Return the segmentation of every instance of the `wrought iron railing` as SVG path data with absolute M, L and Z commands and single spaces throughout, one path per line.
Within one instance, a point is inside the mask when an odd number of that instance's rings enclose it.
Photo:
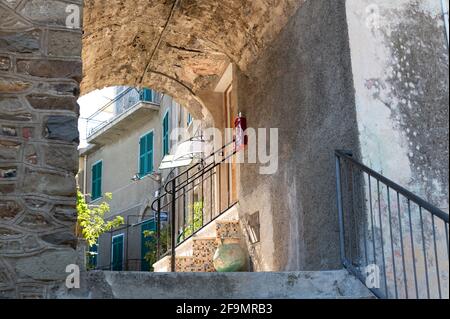
M 150 89 L 144 88 L 145 89 L 127 88 L 113 99 L 100 108 L 86 119 L 86 130 L 87 128 L 86 136 L 91 136 L 100 130 L 108 124 L 116 120 L 121 115 L 127 111 L 134 108 L 142 103 L 149 103 L 159 105 L 162 95 Z
M 201 161 L 168 180 L 163 187 L 164 193 L 153 201 L 151 208 L 155 213 L 156 225 L 157 255 L 158 260 L 166 256 L 171 256 L 171 272 L 175 271 L 176 248 L 219 217 L 236 203 L 237 199 L 233 197 L 233 181 L 230 172 L 233 158 L 236 153 L 234 149 L 234 142 L 230 142 Z M 168 222 L 161 222 L 161 213 L 167 214 Z M 162 227 L 168 227 L 164 232 Z M 162 236 L 163 232 L 167 237 Z
M 379 298 L 399 299 L 422 298 L 434 299 L 449 298 L 449 240 L 448 233 L 449 215 L 412 193 L 354 159 L 350 152 L 336 151 L 336 177 L 340 235 L 340 252 L 343 265 L 363 282 Z

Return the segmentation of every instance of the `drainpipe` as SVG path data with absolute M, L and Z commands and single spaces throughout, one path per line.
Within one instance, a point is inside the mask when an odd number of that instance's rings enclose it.
M 84 169 L 83 176 L 83 189 L 84 197 L 86 197 L 87 191 L 86 192 L 87 186 L 87 160 L 88 156 L 86 154 L 84 157 L 84 166 L 83 171 Z
M 446 33 L 447 41 L 447 45 L 449 45 L 449 14 L 446 0 L 441 0 L 441 5 L 443 16 L 445 29 Z

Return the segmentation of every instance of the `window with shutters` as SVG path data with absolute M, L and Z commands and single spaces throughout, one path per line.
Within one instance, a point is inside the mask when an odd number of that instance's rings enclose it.
M 99 161 L 92 166 L 92 182 L 91 199 L 94 200 L 98 199 L 98 198 L 102 197 L 102 161 Z
M 150 102 L 154 102 L 154 94 L 153 90 L 146 88 L 144 88 L 140 93 L 140 97 L 141 101 Z
M 150 173 L 153 172 L 153 164 L 154 142 L 154 135 L 152 131 L 140 138 L 139 147 L 140 147 L 139 162 L 139 174 L 141 178 Z

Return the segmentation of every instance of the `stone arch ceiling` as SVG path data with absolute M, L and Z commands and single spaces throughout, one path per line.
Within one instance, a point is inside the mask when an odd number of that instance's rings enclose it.
M 83 94 L 95 89 L 115 85 L 143 86 L 152 88 L 171 95 L 197 116 L 203 117 L 202 102 L 197 94 L 213 89 L 230 62 L 235 63 L 244 74 L 249 64 L 257 58 L 259 53 L 273 40 L 304 0 L 116 0 L 85 0 L 84 12 L 83 65 L 84 70 L 82 86 Z

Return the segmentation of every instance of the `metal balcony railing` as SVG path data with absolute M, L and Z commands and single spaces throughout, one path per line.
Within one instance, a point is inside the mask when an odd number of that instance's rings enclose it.
M 113 122 L 117 119 L 124 113 L 140 105 L 140 103 L 148 103 L 156 105 L 159 105 L 162 97 L 162 95 L 150 89 L 144 88 L 145 89 L 127 88 L 112 100 L 100 108 L 94 113 L 86 119 L 86 128 L 87 130 L 86 135 L 88 138 L 100 130 L 108 124 Z
M 449 215 L 409 191 L 355 160 L 349 152 L 336 151 L 336 167 L 337 201 L 339 217 L 341 259 L 344 266 L 355 275 L 379 298 L 400 299 L 416 298 L 417 299 L 430 298 L 434 299 L 449 298 Z

